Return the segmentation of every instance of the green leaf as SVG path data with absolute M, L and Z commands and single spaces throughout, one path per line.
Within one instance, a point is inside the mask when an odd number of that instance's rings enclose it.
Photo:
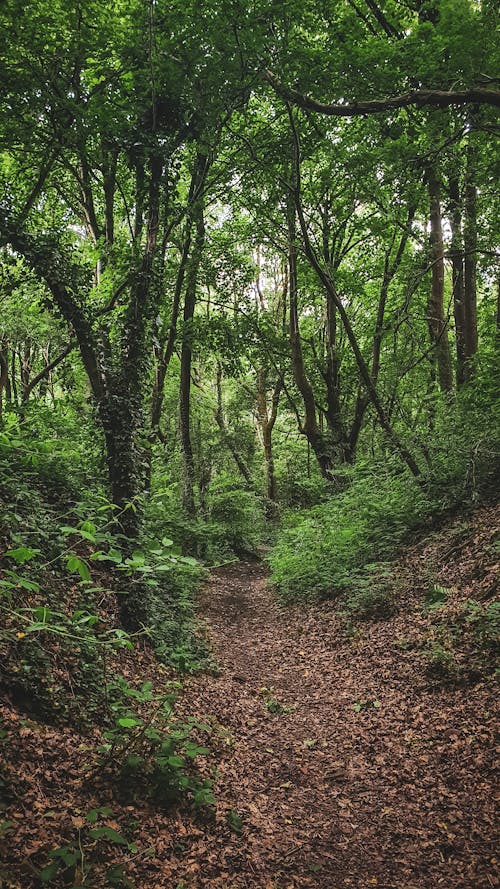
M 194 791 L 193 795 L 193 799 L 196 806 L 210 806 L 215 804 L 215 798 L 211 788 L 207 787 L 203 787 Z
M 94 829 L 89 831 L 89 836 L 94 839 L 106 839 L 117 844 L 128 846 L 128 841 L 119 833 L 113 828 L 104 826 L 104 827 Z
M 181 768 L 185 765 L 185 761 L 183 757 L 178 755 L 167 756 L 167 762 L 169 766 L 176 769 Z
M 226 819 L 229 826 L 232 831 L 238 835 L 242 835 L 244 823 L 242 818 L 239 814 L 235 809 L 231 809 L 226 815 Z
M 7 550 L 5 554 L 6 557 L 14 559 L 17 563 L 22 564 L 34 558 L 35 556 L 40 554 L 41 550 L 28 547 L 19 547 Z
M 91 576 L 90 571 L 87 564 L 76 555 L 72 554 L 67 558 L 66 567 L 70 573 L 78 573 L 83 581 L 89 581 Z
M 182 746 L 183 753 L 189 758 L 193 759 L 197 756 L 206 755 L 210 755 L 210 751 L 207 747 L 200 746 L 193 742 L 187 741 Z
M 97 530 L 96 526 L 91 522 L 89 521 L 84 521 L 81 526 L 80 530 L 81 532 L 85 532 L 94 536 Z
M 100 816 L 106 817 L 110 817 L 113 813 L 112 809 L 108 807 L 100 807 L 89 810 L 86 816 L 86 820 L 91 823 L 95 823 Z
M 66 536 L 68 536 L 74 534 L 79 534 L 79 531 L 77 527 L 64 525 L 60 527 L 60 531 Z
M 107 870 L 106 875 L 107 885 L 114 887 L 117 889 L 134 889 L 134 884 L 126 875 L 123 864 L 116 864 L 118 865 L 113 865 Z
M 143 724 L 141 719 L 130 717 L 122 717 L 117 720 L 117 724 L 121 726 L 126 728 L 141 725 Z
M 56 875 L 57 875 L 59 867 L 57 861 L 55 861 L 45 867 L 40 871 L 39 876 L 42 883 L 47 883 L 53 880 Z
M 99 622 L 99 618 L 98 615 L 88 613 L 84 611 L 79 610 L 73 614 L 71 618 L 72 622 L 78 625 L 83 626 L 92 626 Z
M 19 575 L 12 571 L 8 570 L 5 572 L 11 579 L 12 583 L 8 583 L 8 586 L 18 586 L 29 591 L 38 592 L 40 591 L 40 585 L 36 582 L 29 579 L 23 576 Z M 1 585 L 6 585 L 4 581 Z
M 58 858 L 62 860 L 66 867 L 73 867 L 76 863 L 78 861 L 79 855 L 72 846 L 66 846 L 55 850 L 50 853 L 50 857 L 54 858 Z

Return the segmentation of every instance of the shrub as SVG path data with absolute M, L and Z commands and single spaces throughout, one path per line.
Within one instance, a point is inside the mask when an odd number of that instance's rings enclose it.
M 236 557 L 243 558 L 253 554 L 265 535 L 265 504 L 254 491 L 242 489 L 237 479 L 229 473 L 221 473 L 207 493 L 205 507 L 195 519 L 187 517 L 180 507 L 175 486 L 165 487 L 154 492 L 147 510 L 147 527 L 151 534 L 166 534 L 174 540 L 176 544 L 182 541 L 184 551 L 193 553 L 208 564 L 213 564 Z
M 420 524 L 436 505 L 408 473 L 390 471 L 389 465 L 375 472 L 357 471 L 348 489 L 311 509 L 287 514 L 276 544 L 269 557 L 272 570 L 272 579 L 285 600 L 350 593 L 352 606 L 357 595 L 360 608 L 369 608 L 368 599 L 373 593 L 373 576 L 356 576 L 353 584 L 353 573 L 367 565 L 386 559 L 403 539 L 409 529 Z M 365 606 L 360 602 L 364 594 Z

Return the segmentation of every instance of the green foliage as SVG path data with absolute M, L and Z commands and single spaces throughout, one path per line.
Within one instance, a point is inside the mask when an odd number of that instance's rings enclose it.
M 245 557 L 253 554 L 265 535 L 265 504 L 254 492 L 242 489 L 237 479 L 229 471 L 220 474 L 207 493 L 204 511 L 194 519 L 187 517 L 179 505 L 175 488 L 159 489 L 151 499 L 147 514 L 147 527 L 168 536 L 176 542 L 173 546 L 173 552 L 180 553 L 180 547 L 194 553 L 207 564 L 214 564 L 237 557 Z M 191 562 L 195 567 L 196 561 L 191 556 Z M 184 563 L 189 562 L 189 557 L 184 557 Z
M 290 448 L 290 452 L 287 450 L 282 456 L 278 466 L 278 479 L 280 498 L 286 507 L 298 508 L 311 507 L 327 499 L 329 494 L 329 486 L 319 474 L 314 466 L 313 474 L 308 476 L 305 455 L 302 448 Z
M 210 749 L 196 739 L 211 732 L 210 727 L 195 720 L 180 722 L 174 718 L 173 711 L 179 683 L 171 683 L 170 688 L 156 694 L 148 681 L 138 688 L 129 685 L 123 677 L 117 677 L 108 687 L 108 704 L 113 725 L 104 732 L 104 741 L 98 748 L 99 757 L 93 768 L 111 770 L 121 783 L 121 792 L 129 798 L 149 796 L 159 804 L 170 805 L 186 794 L 190 796 L 196 806 L 211 805 L 215 802 L 210 777 L 200 777 L 196 770 L 197 758 L 209 755 Z
M 263 696 L 264 702 L 264 706 L 269 713 L 277 715 L 284 715 L 290 712 L 293 708 L 284 705 L 280 703 L 275 696 L 273 687 L 264 687 L 260 690 L 260 694 Z
M 242 835 L 244 827 L 244 820 L 237 810 L 232 809 L 227 812 L 226 817 L 227 822 L 232 832 L 238 835 Z
M 426 663 L 426 672 L 429 677 L 436 680 L 447 681 L 452 681 L 458 678 L 460 670 L 453 647 L 450 643 L 446 644 L 437 640 L 428 641 L 424 654 Z
M 72 503 L 70 490 L 59 487 L 55 493 L 26 466 L 17 475 L 15 489 L 9 484 L 2 489 L 4 533 L 10 543 L 5 552 L 0 580 L 0 610 L 3 618 L 0 645 L 9 666 L 2 679 L 16 705 L 52 722 L 75 721 L 88 727 L 105 703 L 105 675 L 107 659 L 119 648 L 133 648 L 136 635 L 148 635 L 161 657 L 182 669 L 197 669 L 204 652 L 200 643 L 195 643 L 191 596 L 199 581 L 200 567 L 194 558 L 186 557 L 165 538 L 162 543 L 146 540 L 142 549 L 131 550 L 128 541 L 115 530 L 115 509 L 103 495 L 90 489 L 85 502 Z M 132 636 L 108 617 L 107 611 L 117 596 L 139 600 L 145 626 Z M 0 473 L 7 475 L 6 455 L 0 455 Z M 71 666 L 69 673 L 59 668 L 64 662 Z
M 47 855 L 48 863 L 39 871 L 39 879 L 42 885 L 49 885 L 56 882 L 60 885 L 61 878 L 65 885 L 84 885 L 97 888 L 96 878 L 100 879 L 96 872 L 97 868 L 109 853 L 110 847 L 117 846 L 120 850 L 122 862 L 107 869 L 104 885 L 118 889 L 130 889 L 134 885 L 128 878 L 126 874 L 128 862 L 139 852 L 139 846 L 105 821 L 114 815 L 110 807 L 99 807 L 88 812 L 75 837 L 65 844 L 51 850 Z M 151 850 L 141 849 L 142 853 L 146 854 Z M 96 828 L 90 825 L 100 823 Z
M 337 596 L 342 592 L 347 592 L 347 610 L 368 610 L 389 604 L 384 593 L 388 580 L 384 575 L 386 568 L 372 565 L 391 555 L 411 528 L 420 525 L 435 505 L 414 480 L 405 474 L 393 472 L 387 466 L 376 471 L 360 471 L 354 475 L 350 487 L 320 505 L 310 509 L 287 514 L 275 546 L 269 557 L 273 580 L 285 600 L 325 596 Z
M 353 708 L 357 714 L 368 709 L 378 709 L 382 706 L 380 701 L 373 699 L 363 699 L 355 702 Z
M 429 443 L 430 465 L 429 482 L 436 491 L 445 491 L 448 500 L 458 502 L 477 502 L 483 499 L 495 500 L 500 494 L 500 403 L 498 397 L 498 381 L 500 374 L 500 351 L 497 338 L 486 334 L 481 353 L 473 365 L 474 373 L 471 379 L 457 394 L 455 401 L 438 405 L 436 427 Z
M 342 598 L 341 607 L 347 618 L 387 618 L 393 613 L 396 599 L 396 578 L 391 564 L 386 562 L 368 564 L 359 569 L 353 571 Z
M 480 645 L 485 649 L 496 649 L 498 645 L 500 629 L 500 602 L 494 602 L 485 604 L 469 598 L 466 603 L 460 618 L 461 622 L 471 626 Z
M 428 591 L 425 597 L 424 607 L 427 611 L 431 611 L 442 606 L 447 600 L 450 590 L 440 585 L 435 584 Z
M 426 608 L 432 619 L 431 629 L 423 645 L 424 660 L 427 673 L 432 680 L 450 683 L 476 681 L 494 671 L 497 657 L 500 626 L 500 607 L 498 602 L 483 603 L 469 598 L 457 607 L 449 604 L 449 595 L 451 591 L 436 585 L 426 599 Z
M 210 491 L 210 497 L 208 505 L 208 526 L 213 536 L 214 557 L 220 559 L 235 554 L 242 557 L 253 553 L 263 537 L 265 519 L 263 502 L 252 492 L 243 490 L 235 485 L 234 480 L 229 476 L 220 478 Z

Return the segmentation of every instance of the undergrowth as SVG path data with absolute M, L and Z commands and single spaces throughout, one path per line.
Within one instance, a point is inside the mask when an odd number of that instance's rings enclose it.
M 345 486 L 340 492 L 332 492 L 326 500 L 309 508 L 285 511 L 281 529 L 269 558 L 273 581 L 284 601 L 342 595 L 344 611 L 362 616 L 384 615 L 394 606 L 388 562 L 393 558 L 399 545 L 411 539 L 411 532 L 427 525 L 444 514 L 490 499 L 494 500 L 500 493 L 500 410 L 496 384 L 499 358 L 498 343 L 487 343 L 481 364 L 475 367 L 473 379 L 457 393 L 453 401 L 437 403 L 431 412 L 433 427 L 429 442 L 420 442 L 422 475 L 417 480 L 393 458 L 386 459 L 384 463 L 359 459 L 355 467 L 342 470 Z
M 408 533 L 409 529 L 420 525 L 439 505 L 405 472 L 394 473 L 386 466 L 374 471 L 357 471 L 346 490 L 311 509 L 287 513 L 275 546 L 269 557 L 273 581 L 284 600 L 307 599 L 348 593 L 347 607 L 355 610 L 357 602 L 361 610 L 369 610 L 374 588 L 378 588 L 377 596 L 383 596 L 380 569 L 367 567 L 386 560 Z

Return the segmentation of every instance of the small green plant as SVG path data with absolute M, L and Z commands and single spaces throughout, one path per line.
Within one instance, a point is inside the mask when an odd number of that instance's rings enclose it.
M 196 806 L 212 806 L 215 801 L 210 778 L 200 777 L 196 769 L 196 758 L 209 755 L 210 749 L 193 739 L 194 733 L 210 733 L 210 726 L 193 720 L 180 722 L 173 718 L 173 709 L 180 683 L 172 683 L 168 691 L 159 694 L 155 693 L 150 682 L 146 682 L 139 688 L 131 687 L 123 677 L 117 677 L 108 690 L 113 724 L 104 734 L 104 741 L 98 748 L 99 758 L 93 768 L 107 769 L 118 773 L 124 790 L 134 793 L 149 793 L 158 803 L 167 805 L 175 801 L 183 794 L 190 796 Z
M 65 884 L 76 885 L 94 885 L 92 878 L 93 865 L 101 862 L 106 845 L 112 844 L 120 847 L 122 856 L 138 854 L 139 848 L 136 843 L 126 838 L 108 819 L 114 814 L 109 807 L 99 807 L 88 812 L 78 828 L 77 835 L 73 840 L 50 851 L 47 856 L 48 862 L 39 872 L 39 880 L 44 886 L 63 879 Z M 106 885 L 120 889 L 127 889 L 133 885 L 126 875 L 126 861 L 108 868 L 106 875 Z
M 288 706 L 283 705 L 278 701 L 274 695 L 274 687 L 264 687 L 259 691 L 264 698 L 264 705 L 268 712 L 274 714 L 283 715 L 291 712 L 293 708 Z
M 442 642 L 436 640 L 428 642 L 425 654 L 427 665 L 427 673 L 430 678 L 450 680 L 458 678 L 459 669 L 455 654 L 450 648 L 445 646 Z
M 426 593 L 424 604 L 424 610 L 431 612 L 442 607 L 446 602 L 451 591 L 450 589 L 440 585 L 434 584 Z
M 391 463 L 370 468 L 359 466 L 352 472 L 349 486 L 326 501 L 309 509 L 286 513 L 274 547 L 269 557 L 273 579 L 284 601 L 344 595 L 347 610 L 366 616 L 388 613 L 394 605 L 390 591 L 390 567 L 385 560 L 390 557 L 412 527 L 418 526 L 437 506 L 416 482 Z
M 378 709 L 382 706 L 380 701 L 375 699 L 361 699 L 357 700 L 353 706 L 353 709 L 358 713 L 368 709 Z
M 244 818 L 240 815 L 236 809 L 232 809 L 227 812 L 226 816 L 226 820 L 232 832 L 240 836 L 243 832 L 244 824 Z
M 396 580 L 392 565 L 386 562 L 369 564 L 357 571 L 353 571 L 342 600 L 342 610 L 347 616 L 361 619 L 376 618 L 388 618 L 394 610 Z
M 462 620 L 473 628 L 475 634 L 481 646 L 487 649 L 498 647 L 500 624 L 500 602 L 493 602 L 486 605 L 470 598 L 465 604 L 463 611 Z

